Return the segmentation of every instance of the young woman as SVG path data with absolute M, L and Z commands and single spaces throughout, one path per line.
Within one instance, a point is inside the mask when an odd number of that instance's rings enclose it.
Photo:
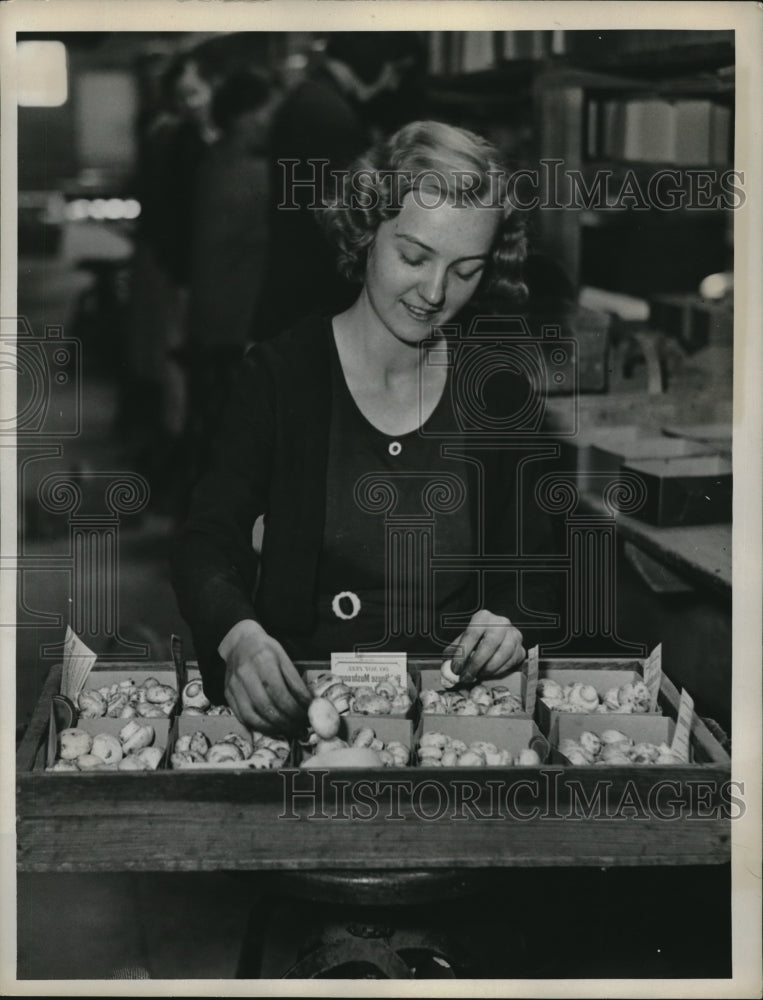
M 292 661 L 360 648 L 453 655 L 455 671 L 469 677 L 503 674 L 524 660 L 523 638 L 513 621 L 521 619 L 526 596 L 510 567 L 485 564 L 484 555 L 537 552 L 547 546 L 546 524 L 520 500 L 520 452 L 468 423 L 476 404 L 486 407 L 488 430 L 503 426 L 501 415 L 528 406 L 528 383 L 515 366 L 499 363 L 492 379 L 490 347 L 453 331 L 453 323 L 489 295 L 510 313 L 524 289 L 518 277 L 525 241 L 506 198 L 506 176 L 491 145 L 473 134 L 435 122 L 410 123 L 355 163 L 337 201 L 323 211 L 323 222 L 338 245 L 344 274 L 362 283 L 352 307 L 331 318 L 315 317 L 251 350 L 229 410 L 212 468 L 196 489 L 189 518 L 173 552 L 173 579 L 181 610 L 191 629 L 207 692 L 213 700 L 227 700 L 241 721 L 258 730 L 289 732 L 303 725 L 309 693 Z M 266 519 L 261 559 L 252 546 L 252 527 L 260 514 Z M 300 274 L 293 274 L 293 295 L 299 296 Z M 467 365 L 473 377 L 459 379 L 460 365 Z

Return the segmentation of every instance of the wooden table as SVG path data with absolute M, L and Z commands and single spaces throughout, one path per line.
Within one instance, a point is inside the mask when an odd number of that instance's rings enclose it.
M 353 771 L 212 772 L 170 771 L 123 773 L 48 774 L 43 771 L 50 698 L 60 688 L 60 666 L 51 671 L 17 756 L 18 867 L 22 871 L 181 871 L 242 870 L 321 871 L 343 869 L 394 871 L 561 866 L 715 865 L 729 861 L 731 822 L 724 804 L 730 761 L 698 718 L 692 730 L 696 764 L 670 767 L 565 767 L 557 765 L 479 769 L 400 768 Z M 663 711 L 675 713 L 679 698 L 674 686 L 663 679 Z M 133 671 L 156 669 L 157 665 L 142 664 Z
M 732 523 L 669 527 L 656 527 L 629 515 L 617 514 L 615 518 L 618 534 L 655 558 L 669 569 L 693 584 L 705 588 L 715 596 L 730 601 L 732 584 Z M 591 493 L 584 493 L 580 504 L 593 513 L 606 515 L 610 513 L 601 498 Z

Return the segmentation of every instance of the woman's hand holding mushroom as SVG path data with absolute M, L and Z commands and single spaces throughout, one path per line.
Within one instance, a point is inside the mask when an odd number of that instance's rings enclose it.
M 227 701 L 237 718 L 245 725 L 260 732 L 279 735 L 297 731 L 304 726 L 311 696 L 304 681 L 281 645 L 254 620 L 238 623 L 226 636 L 218 649 L 226 664 L 225 691 Z
M 503 675 L 523 662 L 525 658 L 521 632 L 511 624 L 509 619 L 482 609 L 473 615 L 469 624 L 462 634 L 445 650 L 445 655 L 451 657 L 449 666 L 452 673 L 458 676 L 461 682 L 474 681 L 478 676 L 483 678 Z

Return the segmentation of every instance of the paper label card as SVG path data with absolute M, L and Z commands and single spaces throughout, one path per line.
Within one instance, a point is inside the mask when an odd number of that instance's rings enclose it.
M 536 645 L 529 650 L 527 654 L 527 673 L 526 700 L 525 711 L 532 717 L 534 713 L 537 691 L 539 664 L 539 655 L 538 646 Z
M 690 759 L 689 752 L 691 730 L 694 712 L 694 703 L 692 698 L 686 690 L 682 689 L 674 735 L 671 748 L 683 761 L 688 763 Z
M 661 684 L 662 674 L 661 658 L 662 648 L 660 643 L 652 652 L 647 659 L 644 665 L 644 681 L 650 693 L 650 712 L 655 712 L 657 707 L 658 697 Z
M 364 686 L 374 686 L 385 680 L 391 680 L 405 689 L 407 688 L 407 653 L 331 653 L 331 673 L 351 687 Z
M 73 631 L 68 625 L 63 647 L 63 663 L 61 689 L 61 693 L 72 700 L 76 704 L 79 695 L 91 670 L 97 659 L 97 655 L 91 651 Z

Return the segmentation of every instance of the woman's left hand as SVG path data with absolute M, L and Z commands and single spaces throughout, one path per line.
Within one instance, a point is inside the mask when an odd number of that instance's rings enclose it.
M 474 614 L 467 628 L 445 651 L 445 655 L 452 657 L 452 671 L 461 677 L 461 681 L 473 681 L 479 676 L 484 677 L 498 676 L 521 664 L 526 656 L 520 631 L 512 625 L 508 618 L 496 615 L 483 608 Z

